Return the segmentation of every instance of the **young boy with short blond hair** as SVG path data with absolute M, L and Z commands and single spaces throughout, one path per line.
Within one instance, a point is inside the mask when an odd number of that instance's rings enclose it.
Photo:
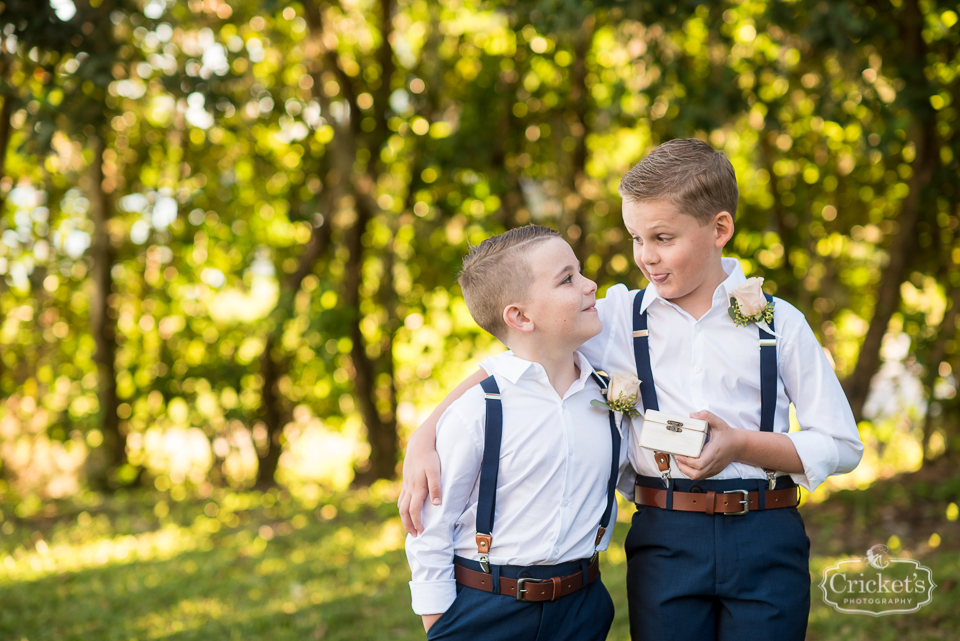
M 603 398 L 607 383 L 575 349 L 603 329 L 595 307 L 596 284 L 582 276 L 573 250 L 552 229 L 531 225 L 496 236 L 471 249 L 459 280 L 467 305 L 477 323 L 512 349 L 499 359 L 495 374 L 469 389 L 444 412 L 436 427 L 436 448 L 445 471 L 441 482 L 445 502 L 424 509 L 422 534 L 407 539 L 406 549 L 412 573 L 411 589 L 414 611 L 422 616 L 429 639 L 604 639 L 613 619 L 613 603 L 599 579 L 597 553 L 609 545 L 608 525 L 616 520 L 615 484 L 622 470 L 628 467 L 626 452 L 612 414 L 590 404 Z
M 707 420 L 710 436 L 698 457 L 675 456 L 639 447 L 644 418 L 632 420 L 634 438 L 629 457 L 636 474 L 635 488 L 629 494 L 638 506 L 626 542 L 631 630 L 633 639 L 738 639 L 752 637 L 803 640 L 809 612 L 809 541 L 796 508 L 798 485 L 812 491 L 830 475 L 851 472 L 861 459 L 862 448 L 856 424 L 840 384 L 802 313 L 785 301 L 763 293 L 760 278 L 746 279 L 738 260 L 721 256 L 733 233 L 738 194 L 733 167 L 725 156 L 700 140 L 692 139 L 664 142 L 625 175 L 620 185 L 624 223 L 634 242 L 634 258 L 650 285 L 644 290 L 629 291 L 622 285 L 613 286 L 597 304 L 604 329 L 580 349 L 590 360 L 608 372 L 637 372 L 643 408 Z M 440 498 L 423 472 L 436 476 L 428 436 L 412 438 L 400 509 L 406 526 L 416 532 L 417 510 L 429 487 L 435 504 Z M 800 431 L 789 433 L 789 406 L 793 402 Z M 485 370 L 496 369 L 502 355 L 481 364 Z

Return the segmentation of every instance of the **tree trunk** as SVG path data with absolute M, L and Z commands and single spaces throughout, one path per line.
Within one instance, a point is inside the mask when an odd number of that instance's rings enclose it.
M 894 235 L 887 250 L 889 261 L 882 274 L 878 289 L 874 314 L 861 347 L 854 371 L 844 382 L 844 387 L 856 420 L 861 420 L 864 405 L 869 393 L 871 380 L 880 366 L 880 349 L 891 318 L 898 309 L 901 301 L 901 287 L 907 271 L 907 259 L 913 250 L 916 242 L 916 229 L 919 218 L 922 191 L 929 183 L 937 161 L 938 151 L 934 121 L 930 119 L 918 126 L 918 131 L 912 138 L 916 147 L 916 157 L 912 165 L 914 172 L 909 184 L 910 192 L 904 202 L 898 220 L 899 232 Z
M 116 325 L 109 312 L 112 289 L 112 269 L 115 263 L 116 254 L 107 228 L 113 214 L 111 201 L 103 188 L 103 160 L 105 145 L 104 137 L 93 137 L 92 142 L 94 154 L 91 166 L 91 217 L 94 224 L 94 232 L 91 250 L 92 265 L 91 274 L 94 290 L 90 305 L 91 332 L 96 346 L 94 358 L 98 372 L 98 392 L 101 428 L 104 440 L 103 449 L 107 458 L 107 473 L 126 463 L 126 435 L 121 432 L 117 409 L 119 404 L 117 395 L 115 362 L 116 350 Z
M 591 14 L 584 22 L 577 36 L 574 48 L 575 59 L 572 71 L 570 98 L 573 104 L 573 118 L 570 124 L 572 133 L 575 141 L 569 178 L 570 198 L 575 204 L 567 226 L 563 231 L 581 262 L 585 262 L 588 255 L 581 246 L 587 234 L 587 202 L 580 193 L 580 187 L 586 176 L 586 167 L 587 155 L 586 140 L 588 132 L 587 113 L 589 92 L 586 85 L 587 69 L 586 58 L 592 45 L 595 21 Z
M 0 111 L 0 181 L 5 175 L 5 164 L 6 154 L 12 132 L 11 119 L 14 103 L 14 97 L 8 94 L 3 99 L 3 105 Z M 2 376 L 6 366 L 0 357 L 0 397 L 3 397 Z M 6 62 L 7 54 L 3 52 L 4 64 L 2 78 L 6 79 L 8 66 Z M 0 214 L 2 214 L 5 203 L 5 197 L 0 190 Z M 0 326 L 6 319 L 2 308 L 0 308 Z M 0 478 L 4 477 L 4 466 L 0 460 Z M 0 295 L 5 288 L 5 283 L 0 278 Z
M 946 354 L 946 346 L 948 341 L 953 341 L 956 334 L 956 325 L 958 313 L 960 309 L 960 286 L 953 286 L 948 293 L 948 303 L 950 307 L 946 310 L 940 325 L 936 339 L 931 352 L 923 382 L 924 388 L 927 392 L 928 402 L 922 425 L 922 442 L 923 464 L 930 462 L 929 445 L 933 430 L 932 412 L 934 405 L 934 389 L 936 381 L 939 376 L 939 367 Z
M 325 220 L 314 228 L 296 269 L 290 277 L 281 283 L 281 291 L 271 319 L 272 325 L 260 358 L 260 374 L 263 379 L 260 416 L 267 432 L 267 450 L 258 454 L 258 470 L 256 483 L 262 490 L 276 485 L 276 472 L 282 448 L 281 438 L 283 429 L 288 420 L 288 412 L 278 386 L 279 379 L 287 372 L 287 359 L 275 357 L 274 351 L 282 336 L 284 323 L 292 316 L 296 295 L 300 291 L 304 279 L 311 273 L 318 258 L 327 252 L 331 235 L 331 224 Z M 327 197 L 325 201 L 333 200 Z
M 12 95 L 8 95 L 3 98 L 3 106 L 0 110 L 0 180 L 5 176 L 5 164 L 6 154 L 12 132 L 11 119 L 13 111 L 14 99 Z M 5 202 L 5 196 L 0 191 L 0 212 L 2 212 Z
M 760 133 L 759 149 L 763 164 L 769 176 L 771 194 L 773 198 L 772 211 L 784 253 L 783 269 L 787 272 L 787 278 L 778 283 L 777 295 L 786 300 L 797 301 L 797 292 L 795 285 L 797 281 L 791 257 L 791 251 L 799 244 L 795 232 L 795 221 L 792 225 L 788 223 L 787 215 L 781 201 L 782 194 L 777 183 L 777 176 L 773 169 L 776 154 L 770 140 L 775 132 L 767 130 Z
M 894 234 L 888 248 L 889 262 L 883 271 L 878 289 L 874 314 L 861 347 L 854 371 L 844 382 L 844 387 L 856 420 L 861 420 L 864 405 L 870 390 L 870 383 L 880 364 L 880 348 L 890 320 L 899 307 L 901 299 L 900 289 L 907 270 L 907 259 L 914 249 L 923 193 L 930 182 L 939 158 L 938 135 L 936 129 L 936 121 L 927 99 L 930 89 L 922 70 L 928 49 L 922 35 L 923 19 L 915 0 L 909 0 L 905 5 L 905 14 L 902 26 L 905 60 L 903 78 L 908 82 L 905 91 L 917 96 L 913 105 L 914 124 L 911 128 L 909 139 L 914 145 L 916 155 L 911 165 L 913 174 L 909 182 L 909 192 L 898 218 L 899 232 Z
M 361 485 L 366 485 L 377 479 L 393 479 L 396 475 L 396 467 L 399 456 L 399 442 L 396 419 L 396 398 L 393 381 L 392 362 L 392 336 L 390 332 L 384 332 L 390 337 L 389 352 L 380 358 L 390 359 L 387 374 L 390 378 L 390 410 L 381 414 L 377 406 L 378 385 L 376 364 L 366 353 L 366 341 L 361 330 L 360 294 L 361 276 L 364 259 L 362 237 L 371 213 L 361 198 L 357 200 L 357 219 L 347 234 L 347 244 L 351 255 L 345 270 L 344 286 L 345 290 L 345 306 L 351 311 L 350 330 L 349 336 L 352 343 L 351 356 L 354 372 L 355 400 L 360 414 L 367 431 L 367 438 L 371 449 L 367 467 L 358 469 L 355 482 Z
M 497 87 L 501 100 L 502 110 L 497 127 L 497 132 L 490 161 L 491 167 L 495 173 L 492 177 L 495 191 L 500 198 L 501 206 L 495 214 L 496 218 L 505 229 L 511 229 L 517 225 L 517 213 L 523 204 L 523 196 L 518 177 L 518 172 L 509 170 L 506 165 L 507 145 L 521 135 L 518 120 L 512 110 L 520 75 L 514 70 L 509 81 L 501 79 Z
M 322 74 L 325 66 L 337 76 L 341 89 L 340 94 L 349 106 L 350 118 L 348 122 L 329 122 L 334 129 L 332 148 L 333 169 L 339 177 L 339 184 L 350 191 L 356 216 L 345 232 L 345 243 L 349 252 L 343 283 L 344 305 L 350 315 L 348 335 L 352 342 L 351 357 L 354 376 L 354 399 L 366 429 L 371 451 L 368 467 L 358 471 L 357 483 L 367 483 L 378 478 L 394 478 L 399 447 L 395 414 L 395 393 L 390 401 L 392 410 L 381 415 L 377 408 L 379 368 L 392 377 L 392 361 L 388 367 L 381 367 L 368 356 L 366 341 L 360 328 L 362 317 L 360 310 L 362 275 L 364 260 L 363 235 L 378 209 L 374 196 L 376 181 L 376 165 L 380 156 L 380 150 L 390 135 L 386 117 L 394 65 L 391 44 L 393 0 L 380 0 L 380 41 L 376 55 L 380 70 L 379 84 L 371 83 L 370 90 L 373 95 L 376 127 L 364 140 L 371 153 L 365 171 L 356 172 L 354 167 L 361 135 L 359 111 L 352 79 L 344 73 L 335 51 L 327 49 L 323 42 L 323 15 L 315 0 L 303 0 L 304 16 L 310 32 L 312 55 L 317 62 L 310 71 L 314 81 L 314 94 L 324 111 L 329 112 L 330 100 L 322 90 Z

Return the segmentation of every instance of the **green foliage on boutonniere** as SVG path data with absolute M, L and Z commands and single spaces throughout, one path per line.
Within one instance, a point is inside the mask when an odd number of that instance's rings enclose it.
M 728 313 L 736 325 L 741 326 L 746 326 L 751 322 L 768 324 L 773 321 L 774 311 L 774 305 L 773 301 L 768 302 L 765 308 L 759 313 L 753 316 L 747 317 L 742 314 L 739 304 L 735 298 L 731 297 L 730 300 L 731 304 L 728 308 Z
M 637 398 L 636 394 L 625 396 L 621 393 L 617 399 L 608 403 L 597 400 L 591 400 L 591 405 L 603 408 L 608 410 L 621 412 L 632 418 L 636 418 L 640 416 L 640 412 L 636 409 Z

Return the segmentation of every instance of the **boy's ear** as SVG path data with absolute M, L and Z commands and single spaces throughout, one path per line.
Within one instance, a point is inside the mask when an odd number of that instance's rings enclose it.
M 724 247 L 734 234 L 734 223 L 732 215 L 726 211 L 722 211 L 715 216 L 713 227 L 715 238 L 715 245 L 718 249 Z
M 522 307 L 518 304 L 510 304 L 504 308 L 503 315 L 503 319 L 508 328 L 519 332 L 528 333 L 534 331 L 534 324 L 532 320 L 526 316 Z

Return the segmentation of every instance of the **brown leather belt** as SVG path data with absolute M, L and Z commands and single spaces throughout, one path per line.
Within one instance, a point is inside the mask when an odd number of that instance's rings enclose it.
M 709 491 L 700 493 L 673 491 L 673 510 L 699 512 L 709 514 L 742 515 L 759 509 L 759 493 L 745 490 L 735 490 L 724 492 Z M 798 489 L 793 487 L 764 492 L 765 509 L 792 507 L 798 505 Z M 656 507 L 666 509 L 667 503 L 667 490 L 637 485 L 635 489 L 635 502 L 639 505 Z
M 518 600 L 535 602 L 554 601 L 562 597 L 575 592 L 585 586 L 581 570 L 568 576 L 543 579 L 524 578 L 514 579 L 501 576 L 499 582 L 501 595 L 515 596 Z M 455 563 L 455 581 L 467 587 L 487 592 L 493 592 L 492 576 L 486 573 L 472 570 Z M 598 559 L 593 559 L 588 568 L 587 585 L 597 579 L 600 573 Z

